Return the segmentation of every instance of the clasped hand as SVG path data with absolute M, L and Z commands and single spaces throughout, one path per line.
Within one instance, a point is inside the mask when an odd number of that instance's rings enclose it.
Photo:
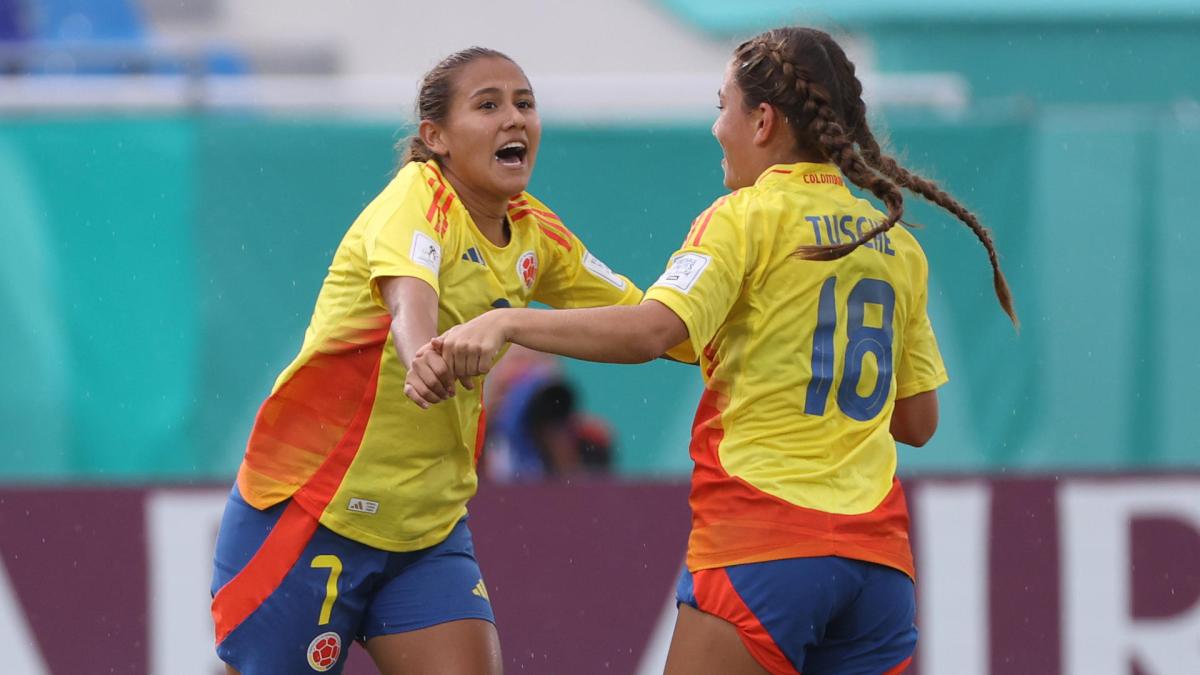
M 413 402 L 426 409 L 455 395 L 456 382 L 467 389 L 475 389 L 475 378 L 487 373 L 507 340 L 503 330 L 503 310 L 493 310 L 466 323 L 455 326 L 418 349 L 409 368 L 405 383 L 404 392 Z

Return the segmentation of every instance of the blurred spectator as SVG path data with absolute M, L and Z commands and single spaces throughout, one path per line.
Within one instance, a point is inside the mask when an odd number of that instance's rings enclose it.
M 206 44 L 198 46 L 172 46 L 155 35 L 138 0 L 0 0 L 0 74 L 59 75 L 180 74 L 201 74 L 240 75 L 250 70 L 247 58 L 236 49 L 219 44 Z
M 546 478 L 606 473 L 610 469 L 613 449 L 610 429 L 603 420 L 578 411 L 574 388 L 565 378 L 556 357 L 513 345 L 491 372 L 486 380 L 485 397 L 488 414 L 487 436 L 481 462 L 481 474 L 493 480 L 503 482 L 540 480 Z
M 89 41 L 107 41 L 140 44 L 148 37 L 140 9 L 133 0 L 38 0 L 29 7 L 32 15 L 36 37 L 43 40 L 83 43 Z

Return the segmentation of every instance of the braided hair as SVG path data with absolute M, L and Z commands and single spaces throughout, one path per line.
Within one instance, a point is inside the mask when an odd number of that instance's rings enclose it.
M 901 222 L 904 207 L 902 187 L 945 209 L 969 227 L 986 249 L 993 272 L 993 285 L 1000 305 L 1016 326 L 1018 322 L 1011 292 L 1003 273 L 990 231 L 970 211 L 932 181 L 907 170 L 885 153 L 869 128 L 861 84 L 846 53 L 829 34 L 812 28 L 788 27 L 765 32 L 739 45 L 734 52 L 734 75 L 748 110 L 764 102 L 779 109 L 795 137 L 798 149 L 807 154 L 819 156 L 837 165 L 851 182 L 875 195 L 887 208 L 886 218 L 855 240 L 827 246 L 803 246 L 795 254 L 808 260 L 834 260 L 845 256 Z

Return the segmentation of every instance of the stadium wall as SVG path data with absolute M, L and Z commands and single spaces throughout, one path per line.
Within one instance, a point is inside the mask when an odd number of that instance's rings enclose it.
M 1049 674 L 1078 675 L 1169 675 L 1200 672 L 1195 636 L 1200 628 L 1200 475 L 1063 476 L 1057 479 L 922 478 L 906 481 L 918 570 L 920 644 L 911 673 L 923 675 Z M 101 672 L 212 675 L 222 671 L 214 653 L 208 607 L 212 549 L 228 488 L 0 488 L 0 629 L 8 639 L 4 671 L 29 675 Z M 671 600 L 687 530 L 686 488 L 681 484 L 588 482 L 534 486 L 486 486 L 470 508 L 473 537 L 499 623 L 506 671 L 550 675 L 569 673 L 659 674 L 676 612 Z M 374 673 L 366 653 L 352 646 L 348 674 Z
M 232 475 L 257 406 L 297 349 L 332 250 L 355 214 L 390 178 L 397 128 L 381 123 L 214 115 L 0 119 L 0 312 L 9 322 L 0 351 L 0 449 L 6 481 L 117 481 L 223 479 Z M 902 468 L 914 472 L 1109 470 L 1200 465 L 1200 446 L 1187 421 L 1200 400 L 1200 365 L 1190 339 L 1200 328 L 1194 293 L 1200 274 L 1191 259 L 1192 187 L 1199 182 L 1200 118 L 1169 107 L 1057 107 L 1007 113 L 976 113 L 954 118 L 896 114 L 889 119 L 892 139 L 907 163 L 943 181 L 994 228 L 1024 323 L 1017 335 L 993 300 L 985 256 L 966 228 L 924 204 L 912 203 L 910 214 L 931 261 L 931 313 L 953 378 L 943 392 L 943 425 L 929 447 L 902 450 Z M 718 149 L 704 126 L 548 127 L 533 187 L 606 262 L 643 285 L 651 284 L 693 217 L 721 193 Z M 587 406 L 617 427 L 621 470 L 634 475 L 687 471 L 686 445 L 700 379 L 684 365 L 657 363 L 634 367 L 571 364 Z

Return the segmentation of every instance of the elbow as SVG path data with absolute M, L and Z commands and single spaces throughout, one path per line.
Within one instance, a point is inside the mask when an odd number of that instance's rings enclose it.
M 890 428 L 892 434 L 896 441 L 915 447 L 922 447 L 932 438 L 938 426 L 938 413 L 936 393 L 931 391 L 896 401 Z
M 919 448 L 924 446 L 934 435 L 934 428 L 927 431 L 923 430 L 913 433 L 904 438 L 897 438 L 898 441 L 910 446 Z
M 923 447 L 933 436 L 936 430 L 936 423 L 932 424 L 916 425 L 894 425 L 892 429 L 893 436 L 896 441 L 913 447 Z
M 663 355 L 674 344 L 669 344 L 669 335 L 664 331 L 658 330 L 650 324 L 632 326 L 626 342 L 626 356 L 629 363 L 644 363 L 652 361 Z
M 639 331 L 638 335 L 631 342 L 629 355 L 631 363 L 646 363 L 655 360 L 664 353 L 670 347 L 663 345 L 663 340 L 657 335 L 648 331 Z

